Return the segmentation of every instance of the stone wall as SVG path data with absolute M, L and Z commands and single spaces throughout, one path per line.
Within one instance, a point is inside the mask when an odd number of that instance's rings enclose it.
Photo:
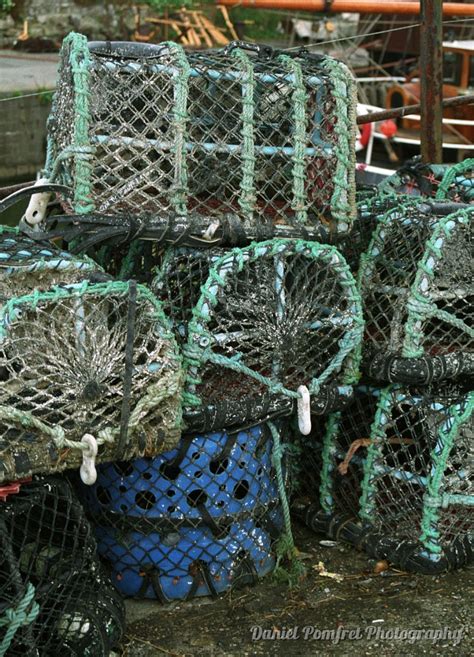
M 12 46 L 15 40 L 22 30 L 24 20 L 28 20 L 28 32 L 30 37 L 35 38 L 39 37 L 53 40 L 59 44 L 67 33 L 73 30 L 83 33 L 91 39 L 129 39 L 134 29 L 133 3 L 126 0 L 55 0 L 16 0 L 10 15 L 0 17 L 0 47 L 7 48 Z

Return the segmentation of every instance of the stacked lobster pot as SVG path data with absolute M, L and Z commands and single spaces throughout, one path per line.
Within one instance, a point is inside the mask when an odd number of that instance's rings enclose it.
M 99 564 L 94 533 L 70 484 L 56 474 L 66 469 L 79 469 L 82 480 L 90 484 L 97 478 L 96 462 L 156 454 L 174 447 L 180 438 L 182 377 L 181 358 L 161 306 L 146 287 L 132 283 L 116 282 L 87 256 L 75 256 L 44 241 L 33 240 L 15 229 L 0 227 L 0 655 L 90 655 L 105 657 L 118 645 L 124 630 L 123 604 Z
M 474 458 L 472 450 L 473 416 L 474 334 L 471 321 L 474 295 L 472 261 L 474 207 L 470 190 L 473 161 L 467 161 L 446 171 L 437 192 L 438 198 L 426 197 L 416 198 L 385 193 L 361 200 L 356 230 L 362 253 L 358 264 L 353 243 L 347 255 L 357 273 L 366 322 L 361 357 L 362 378 L 351 408 L 332 414 L 312 430 L 314 450 L 303 466 L 297 512 L 316 530 L 347 540 L 375 557 L 386 559 L 404 569 L 431 574 L 463 566 L 474 561 Z
M 330 58 L 301 51 L 288 54 L 238 41 L 217 51 L 185 52 L 178 44 L 92 43 L 73 33 L 64 40 L 57 90 L 49 123 L 48 156 L 43 179 L 21 225 L 31 239 L 60 239 L 70 252 L 91 258 L 107 280 L 94 298 L 71 294 L 69 351 L 78 355 L 64 370 L 74 374 L 81 359 L 110 367 L 111 389 L 84 379 L 74 399 L 99 398 L 110 410 L 93 415 L 94 428 L 71 398 L 64 435 L 75 423 L 103 443 L 104 464 L 98 466 L 96 482 L 84 478 L 79 492 L 96 529 L 99 553 L 110 564 L 113 582 L 123 594 L 168 600 L 218 594 L 240 584 L 250 583 L 281 566 L 284 558 L 294 553 L 286 492 L 290 469 L 286 459 L 290 421 L 297 416 L 301 432 L 309 433 L 313 416 L 344 407 L 351 401 L 363 330 L 361 299 L 353 275 L 334 243 L 349 234 L 355 215 L 355 86 L 345 66 Z M 56 397 L 47 403 L 40 421 L 72 391 L 61 382 Z M 104 336 L 92 340 L 81 332 L 104 322 Z M 57 195 L 55 212 L 38 212 L 53 196 Z M 51 350 L 61 355 L 62 345 L 51 342 Z M 125 353 L 124 362 L 109 352 Z M 182 389 L 178 414 L 174 405 Z

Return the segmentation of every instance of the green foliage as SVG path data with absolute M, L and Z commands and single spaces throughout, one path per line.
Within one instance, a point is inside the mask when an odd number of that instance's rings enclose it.
M 11 0 L 0 0 L 0 15 L 5 14 L 10 12 L 14 5 L 13 1 Z
M 161 13 L 166 9 L 171 10 L 178 10 L 184 7 L 190 8 L 199 4 L 198 0 L 143 0 L 144 4 L 148 4 L 154 11 Z

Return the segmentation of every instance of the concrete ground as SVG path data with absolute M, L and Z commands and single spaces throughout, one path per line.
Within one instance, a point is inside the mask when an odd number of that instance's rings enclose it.
M 50 90 L 55 87 L 56 82 L 58 59 L 58 55 L 52 54 L 36 54 L 24 53 L 8 50 L 0 50 L 0 95 L 5 96 L 8 92 L 21 93 L 33 92 L 46 89 Z

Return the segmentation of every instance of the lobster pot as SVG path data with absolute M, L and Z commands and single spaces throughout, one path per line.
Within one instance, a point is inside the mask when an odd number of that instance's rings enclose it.
M 329 385 L 343 386 L 351 383 L 355 376 L 354 355 L 360 344 L 363 328 L 360 300 L 354 280 L 343 258 L 334 247 L 296 240 L 272 240 L 241 249 L 232 249 L 219 258 L 220 252 L 209 251 L 197 253 L 180 249 L 170 254 L 154 284 L 154 289 L 170 315 L 177 337 L 182 341 L 186 374 L 184 404 L 187 415 L 213 407 L 215 427 L 223 428 L 244 421 L 264 419 L 269 407 L 262 399 L 273 398 L 273 410 L 297 401 L 300 396 L 298 386 L 306 386 L 315 403 Z M 224 406 L 233 407 L 234 420 L 228 415 L 217 416 Z
M 411 390 L 394 385 L 380 391 L 369 437 L 352 443 L 338 472 L 326 488 L 329 495 L 322 497 L 323 510 L 316 516 L 306 515 L 310 525 L 321 528 L 325 524 L 326 530 L 363 548 L 374 557 L 388 560 L 405 570 L 431 574 L 464 566 L 474 560 L 474 461 L 472 449 L 474 394 L 445 385 L 432 389 Z M 338 506 L 331 494 L 336 488 L 337 476 L 344 476 L 349 465 L 359 471 L 356 493 L 360 494 L 357 514 L 350 508 L 353 521 L 342 521 Z M 340 424 L 327 471 L 338 457 L 339 446 L 344 439 L 348 445 L 354 434 L 345 436 L 344 427 Z
M 474 204 L 474 159 L 470 158 L 450 167 L 446 171 L 436 192 L 436 198 L 442 200 L 450 200 L 456 202 Z
M 345 65 L 328 57 L 301 52 L 284 54 L 268 48 L 237 42 L 220 51 L 188 52 L 175 43 L 147 44 L 109 42 L 88 42 L 84 36 L 72 33 L 63 42 L 57 94 L 49 122 L 47 177 L 74 186 L 74 200 L 70 210 L 77 213 L 128 214 L 144 217 L 163 216 L 184 217 L 189 211 L 205 217 L 229 213 L 247 223 L 275 222 L 304 226 L 330 220 L 335 231 L 347 232 L 355 212 L 354 152 L 355 118 L 354 80 Z
M 474 334 L 470 322 L 472 311 L 474 273 L 473 269 L 472 232 L 474 210 L 464 208 L 451 213 L 452 203 L 445 207 L 442 203 L 431 206 L 426 204 L 402 204 L 386 214 L 378 224 L 368 250 L 364 255 L 359 274 L 359 285 L 363 300 L 366 329 L 364 344 L 364 370 L 372 377 L 380 380 L 411 383 L 426 383 L 444 378 L 455 378 L 472 376 L 474 370 L 473 349 Z
M 328 515 L 343 514 L 353 516 L 358 514 L 365 451 L 380 393 L 378 389 L 365 386 L 356 386 L 353 403 L 345 409 L 328 415 L 314 425 L 311 434 L 307 436 L 297 435 L 298 469 L 295 477 L 296 487 L 295 506 L 296 510 L 311 503 Z
M 80 488 L 84 503 L 96 529 L 99 553 L 112 566 L 112 579 L 119 591 L 128 596 L 156 598 L 163 602 L 175 599 L 189 599 L 195 596 L 216 595 L 237 586 L 252 583 L 273 570 L 276 562 L 277 540 L 283 533 L 282 503 L 280 495 L 284 481 L 280 457 L 268 425 L 259 425 L 250 429 L 234 433 L 216 433 L 184 436 L 176 449 L 151 459 L 143 459 L 100 466 L 96 485 Z
M 0 656 L 5 657 L 22 657 L 33 654 L 42 657 L 59 657 L 59 655 L 108 657 L 112 649 L 118 647 L 124 630 L 124 615 L 123 602 L 102 571 L 96 556 L 96 546 L 92 528 L 86 519 L 82 508 L 67 482 L 52 476 L 19 485 L 1 488 L 0 514 Z
M 97 459 L 106 461 L 145 454 L 153 455 L 174 446 L 179 439 L 181 414 L 181 366 L 177 348 L 159 304 L 146 288 L 134 284 L 113 282 L 94 284 L 85 281 L 79 284 L 54 287 L 46 291 L 9 299 L 0 310 L 0 481 L 11 481 L 36 473 L 45 473 L 81 465 L 83 452 L 91 449 L 91 440 L 98 445 Z
M 90 259 L 84 256 L 79 257 L 58 249 L 46 242 L 37 242 L 20 233 L 18 229 L 0 225 L 0 304 L 4 303 L 8 298 L 27 294 L 37 288 L 45 289 L 57 284 L 67 284 L 76 283 L 84 279 L 97 279 L 104 278 L 101 268 Z

